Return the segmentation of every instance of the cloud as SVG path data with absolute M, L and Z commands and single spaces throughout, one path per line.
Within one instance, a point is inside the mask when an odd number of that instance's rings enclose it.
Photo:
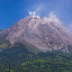
M 60 20 L 58 19 L 56 15 L 52 12 L 51 11 L 47 18 L 46 16 L 44 17 L 43 18 L 43 23 L 49 22 L 58 23 L 56 24 L 61 24 Z M 31 12 L 33 11 L 28 11 L 30 16 L 32 16 L 34 18 L 40 18 L 40 16 L 36 14 L 37 12 L 38 11 Z
M 47 24 L 51 22 L 57 24 L 61 24 L 61 23 L 57 16 L 55 16 L 57 15 L 52 12 L 51 11 L 47 18 L 45 15 L 43 18 L 42 24 L 46 24 L 47 22 Z M 32 16 L 34 18 L 40 18 L 40 16 L 36 14 L 38 12 L 36 11 L 35 11 L 31 12 L 33 11 L 28 11 L 30 16 Z
M 43 19 L 43 23 L 52 22 L 57 24 L 61 24 L 60 20 L 58 19 L 56 15 L 52 12 L 51 11 L 48 17 L 45 16 Z
M 35 14 L 37 13 L 36 12 L 28 11 L 29 15 L 33 17 L 34 18 L 40 18 L 40 16 Z
M 58 19 L 56 15 L 52 12 L 49 14 L 49 21 L 55 22 L 59 24 L 61 24 L 60 20 Z

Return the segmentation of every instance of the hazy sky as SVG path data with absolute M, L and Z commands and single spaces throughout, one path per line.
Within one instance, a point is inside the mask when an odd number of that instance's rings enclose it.
M 13 24 L 17 21 L 27 16 L 29 16 L 29 13 L 27 12 L 36 12 L 36 15 L 40 15 L 38 16 L 42 17 L 50 15 L 48 14 L 52 12 L 58 17 L 56 18 L 59 18 L 63 26 L 67 28 L 68 30 L 72 31 L 72 0 L 0 0 L 0 29 L 5 29 L 12 25 Z

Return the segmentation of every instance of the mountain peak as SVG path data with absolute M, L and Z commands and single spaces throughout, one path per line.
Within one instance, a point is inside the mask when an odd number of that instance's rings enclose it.
M 6 38 L 6 39 L 10 41 L 11 44 L 14 44 L 16 42 L 26 43 L 31 45 L 38 49 L 39 50 L 44 52 L 48 51 L 59 50 L 66 52 L 69 52 L 68 47 L 70 45 L 72 45 L 72 34 L 65 29 L 62 25 L 60 25 L 58 20 L 56 21 L 49 18 L 37 18 L 29 16 L 25 18 L 20 20 L 20 21 L 17 22 L 7 29 L 4 30 L 0 32 L 0 36 L 1 35 L 3 34 Z

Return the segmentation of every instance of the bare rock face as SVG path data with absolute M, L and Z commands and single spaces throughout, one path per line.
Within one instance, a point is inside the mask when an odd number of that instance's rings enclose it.
M 34 18 L 29 16 L 17 22 L 7 29 L 6 29 L 2 31 L 0 31 L 0 37 L 3 36 L 5 36 L 7 40 L 9 40 L 11 44 L 14 44 L 16 42 L 27 43 L 36 47 L 41 51 L 45 52 L 47 51 L 60 50 L 65 52 L 69 52 L 68 47 L 68 45 L 72 45 L 72 34 L 68 31 L 61 25 L 56 22 L 47 20 L 47 18 L 45 21 L 45 18 L 40 19 L 42 18 Z

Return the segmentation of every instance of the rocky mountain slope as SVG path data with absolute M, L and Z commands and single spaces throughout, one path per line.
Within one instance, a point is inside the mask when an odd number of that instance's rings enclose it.
M 0 38 L 3 37 L 7 38 L 5 39 L 9 41 L 10 41 L 11 44 L 14 44 L 16 42 L 25 43 L 33 46 L 39 50 L 44 52 L 48 51 L 59 50 L 66 52 L 69 52 L 68 47 L 69 45 L 72 46 L 72 34 L 63 27 L 62 25 L 58 24 L 58 22 L 54 21 L 50 21 L 49 19 L 45 18 L 34 18 L 30 16 L 27 17 L 17 22 L 7 29 L 0 31 Z

